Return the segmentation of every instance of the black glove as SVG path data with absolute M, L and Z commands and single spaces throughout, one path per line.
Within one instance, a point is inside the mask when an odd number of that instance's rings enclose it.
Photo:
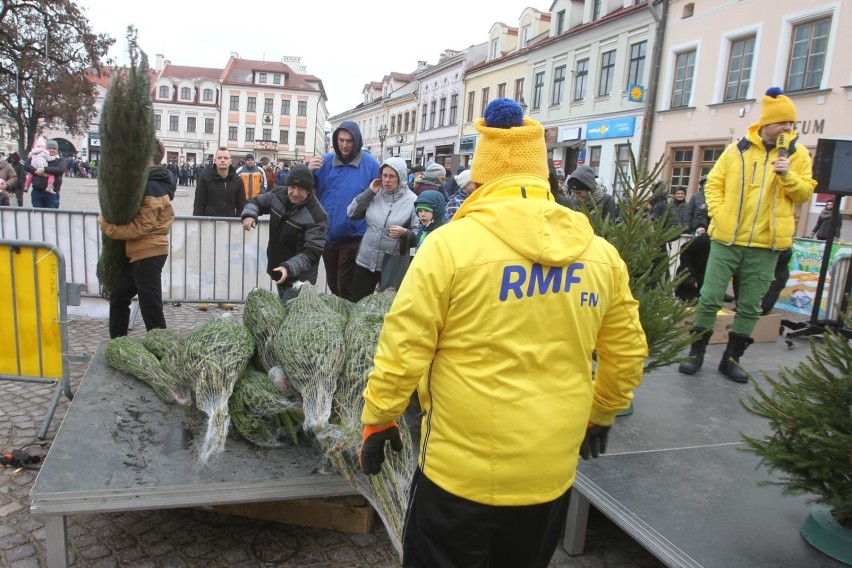
M 608 434 L 611 426 L 604 426 L 596 425 L 590 422 L 587 428 L 586 434 L 580 448 L 580 454 L 582 459 L 597 458 L 601 454 L 605 453 Z
M 361 469 L 365 474 L 371 475 L 375 475 L 379 473 L 385 458 L 384 454 L 385 442 L 389 441 L 392 449 L 397 452 L 401 451 L 403 446 L 399 430 L 395 421 L 381 426 L 366 425 L 364 430 L 359 458 Z

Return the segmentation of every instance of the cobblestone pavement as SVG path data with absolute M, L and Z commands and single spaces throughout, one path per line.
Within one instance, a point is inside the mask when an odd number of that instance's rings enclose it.
M 369 534 L 359 535 L 228 516 L 201 510 L 176 509 L 166 510 L 73 515 L 68 517 L 68 542 L 72 567 L 252 567 L 257 566 L 386 568 L 400 565 L 380 521 Z M 30 494 L 37 471 L 0 468 L 0 567 L 29 568 L 46 566 L 44 518 L 29 514 Z M 42 385 L 0 381 L 0 453 L 24 447 L 33 454 L 44 456 L 70 404 L 63 396 L 44 444 L 36 439 L 53 390 Z M 588 534 L 586 555 L 571 559 L 559 548 L 550 567 L 611 568 L 655 567 L 662 565 L 627 535 L 601 515 L 593 512 Z M 108 338 L 107 320 L 92 317 L 70 316 L 69 321 L 70 354 L 93 353 L 100 342 Z M 201 312 L 193 305 L 168 305 L 166 309 L 167 326 L 177 330 L 188 330 L 222 312 L 213 304 L 208 312 Z M 88 365 L 72 362 L 72 384 L 75 392 Z M 140 319 L 130 335 L 141 338 L 145 330 Z M 239 305 L 234 311 L 235 317 L 242 317 Z

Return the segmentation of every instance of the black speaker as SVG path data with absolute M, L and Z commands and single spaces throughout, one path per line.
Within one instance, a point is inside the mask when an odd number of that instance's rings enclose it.
M 816 154 L 813 163 L 813 177 L 818 182 L 815 192 L 822 193 L 830 193 L 840 195 L 852 195 L 852 138 L 822 139 L 818 139 Z

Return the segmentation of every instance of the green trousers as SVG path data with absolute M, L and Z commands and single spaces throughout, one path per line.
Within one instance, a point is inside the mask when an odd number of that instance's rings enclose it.
M 695 327 L 713 329 L 718 310 L 722 307 L 727 287 L 732 277 L 736 275 L 739 282 L 736 312 L 732 332 L 750 337 L 762 312 L 762 300 L 774 278 L 774 273 L 779 251 L 767 249 L 725 245 L 711 240 L 711 247 L 694 323 Z

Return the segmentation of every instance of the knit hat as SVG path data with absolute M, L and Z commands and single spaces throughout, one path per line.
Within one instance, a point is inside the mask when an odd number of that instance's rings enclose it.
M 46 143 L 45 147 L 48 149 L 59 149 L 58 143 L 54 140 L 48 140 Z
M 301 164 L 291 167 L 286 180 L 287 186 L 297 186 L 308 191 L 314 191 L 314 178 L 312 173 L 308 166 Z
M 446 169 L 442 166 L 436 163 L 433 163 L 426 167 L 424 174 L 426 176 L 437 180 L 446 177 Z
M 425 210 L 433 213 L 433 209 L 431 205 L 427 203 L 423 202 L 416 202 L 415 205 L 415 211 Z
M 456 183 L 458 184 L 459 188 L 463 189 L 470 183 L 471 179 L 471 174 L 470 170 L 465 170 L 455 176 Z
M 796 122 L 797 118 L 797 111 L 795 106 L 791 99 L 784 95 L 782 89 L 778 87 L 770 87 L 766 92 L 762 100 L 762 107 L 759 120 L 760 127 L 775 123 L 788 122 Z
M 485 184 L 500 177 L 516 174 L 529 174 L 547 180 L 549 175 L 547 163 L 547 150 L 544 135 L 544 129 L 540 123 L 523 115 L 523 110 L 517 102 L 508 98 L 498 98 L 489 103 L 482 118 L 477 119 L 474 124 L 476 129 L 481 135 L 477 143 L 471 170 L 471 180 L 479 184 Z
M 248 160 L 255 160 L 253 153 L 248 153 L 249 154 L 246 154 L 245 158 L 246 162 Z

